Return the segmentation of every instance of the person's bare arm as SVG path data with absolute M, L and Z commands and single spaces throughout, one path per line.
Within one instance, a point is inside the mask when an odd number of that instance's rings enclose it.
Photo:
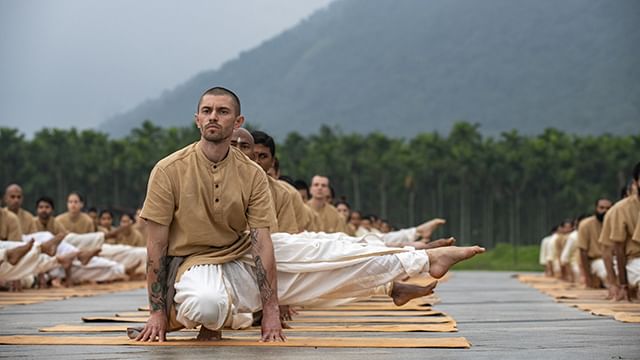
M 262 331 L 261 341 L 285 341 L 286 339 L 283 333 L 280 318 L 277 290 L 277 281 L 276 266 L 273 245 L 268 228 L 250 229 L 252 248 L 252 254 L 256 267 L 256 276 L 263 306 Z
M 593 280 L 590 269 L 590 262 L 588 258 L 588 254 L 587 250 L 581 249 L 579 249 L 580 253 L 580 262 L 583 274 L 585 280 L 585 284 L 584 285 L 589 288 L 593 288 L 594 287 Z
M 147 221 L 147 285 L 150 309 L 150 316 L 145 326 L 136 339 L 138 341 L 154 341 L 157 339 L 162 342 L 166 339 L 167 321 L 167 316 L 165 308 L 166 304 L 167 277 L 168 265 L 168 259 L 167 255 L 169 227 L 151 221 Z
M 618 273 L 618 283 L 619 287 L 617 295 L 615 299 L 618 301 L 625 300 L 631 301 L 629 294 L 627 281 L 626 270 L 626 251 L 624 242 L 616 242 L 613 248 L 617 263 Z
M 607 280 L 608 294 L 607 299 L 614 299 L 618 291 L 617 278 L 613 263 L 613 247 L 608 245 L 602 244 L 602 256 L 605 267 L 607 274 Z

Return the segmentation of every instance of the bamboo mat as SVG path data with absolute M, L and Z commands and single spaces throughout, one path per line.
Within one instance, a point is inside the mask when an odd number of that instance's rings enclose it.
M 585 311 L 597 316 L 604 316 L 611 317 L 618 321 L 634 323 L 640 323 L 640 303 L 616 302 L 606 299 L 607 295 L 607 289 L 589 289 L 577 284 L 568 282 L 558 279 L 541 275 L 517 275 L 516 278 L 520 281 L 538 290 L 542 293 L 551 297 L 557 302 Z
M 11 305 L 23 305 L 39 303 L 47 301 L 56 301 L 76 297 L 84 297 L 100 295 L 109 293 L 141 289 L 146 287 L 146 281 L 124 281 L 122 282 L 116 282 L 108 284 L 102 284 L 80 285 L 68 288 L 32 289 L 28 289 L 18 292 L 8 292 L 4 291 L 0 292 L 0 307 Z
M 190 347 L 199 346 L 222 347 L 308 347 L 339 348 L 469 348 L 471 344 L 464 337 L 446 338 L 355 338 L 351 337 L 339 338 L 324 338 L 288 337 L 287 342 L 259 342 L 257 337 L 225 337 L 219 341 L 199 341 L 189 338 L 169 337 L 167 342 L 136 342 L 124 336 L 52 336 L 30 335 L 22 335 L 18 336 L 0 336 L 0 344 L 5 345 L 97 345 L 101 346 L 116 345 L 141 346 L 186 346 Z
M 321 317 L 307 318 L 301 319 L 294 316 L 293 320 L 287 321 L 287 323 L 435 323 L 430 317 L 348 317 Z M 82 321 L 86 323 L 121 322 L 119 323 L 146 323 L 149 317 L 123 317 L 101 316 L 88 316 L 86 317 L 82 317 Z M 444 321 L 441 322 L 450 322 L 454 320 L 446 316 Z
M 309 326 L 291 325 L 291 329 L 284 329 L 285 333 L 300 332 L 457 332 L 457 328 L 455 322 L 450 323 L 432 324 L 404 324 L 382 325 L 360 325 L 360 324 L 316 326 Z M 92 326 L 82 325 L 60 324 L 52 327 L 40 328 L 39 332 L 71 333 L 83 333 L 125 332 L 129 326 L 125 324 L 113 325 L 94 325 Z M 238 330 L 226 329 L 226 331 L 247 332 L 260 332 L 259 326 L 246 329 Z M 196 329 L 184 329 L 179 332 L 196 332 Z

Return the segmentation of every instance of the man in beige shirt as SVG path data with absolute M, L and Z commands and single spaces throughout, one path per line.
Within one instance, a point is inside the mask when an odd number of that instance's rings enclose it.
M 640 284 L 640 242 L 633 239 L 640 211 L 640 194 L 638 187 L 640 180 L 640 162 L 633 168 L 633 192 L 627 197 L 617 202 L 606 214 L 602 232 L 599 240 L 607 257 L 616 258 L 616 270 L 611 265 L 607 267 L 608 277 L 612 285 L 613 290 L 612 294 L 617 301 L 630 300 L 637 291 Z
M 294 199 L 283 183 L 268 175 L 268 180 L 276 212 L 276 216 L 278 221 L 278 231 L 293 234 L 300 232 L 293 206 Z M 254 141 L 254 146 L 255 160 L 263 169 L 267 174 L 273 165 L 276 149 L 274 139 L 267 134 L 261 131 L 252 131 L 251 135 Z
M 151 312 L 148 322 L 136 337 L 137 341 L 163 341 L 170 322 L 172 328 L 201 326 L 199 339 L 219 338 L 221 328 L 231 320 L 234 314 L 263 310 L 261 340 L 266 341 L 284 341 L 278 307 L 282 299 L 282 305 L 302 304 L 322 298 L 360 297 L 362 293 L 390 282 L 397 277 L 407 276 L 403 261 L 412 262 L 418 272 L 427 271 L 438 279 L 455 263 L 485 250 L 478 247 L 460 248 L 452 247 L 423 251 L 377 248 L 371 250 L 382 251 L 385 255 L 363 257 L 361 263 L 337 269 L 335 263 L 323 261 L 313 263 L 316 271 L 302 273 L 296 266 L 316 248 L 307 242 L 294 240 L 295 235 L 280 233 L 284 238 L 277 261 L 286 261 L 287 270 L 277 271 L 273 245 L 270 232 L 275 217 L 266 172 L 230 144 L 233 131 L 244 123 L 237 96 L 227 89 L 217 87 L 207 90 L 199 100 L 194 120 L 201 133 L 200 141 L 175 152 L 158 162 L 151 173 L 141 217 L 147 220 L 148 234 L 147 244 L 149 257 L 148 287 Z M 177 267 L 176 283 L 168 279 L 168 271 Z M 333 241 L 318 241 L 317 247 L 334 246 Z M 345 248 L 361 250 L 368 247 L 343 244 Z M 167 299 L 176 303 L 167 310 Z M 362 280 L 354 287 L 354 276 Z M 175 296 L 166 295 L 173 291 L 171 284 L 175 286 Z M 285 245 L 287 239 L 291 239 L 291 246 Z
M 610 200 L 604 198 L 597 200 L 595 208 L 595 214 L 581 221 L 578 228 L 578 248 L 580 252 L 580 262 L 585 282 L 585 287 L 598 288 L 601 283 L 606 283 L 606 270 L 602 256 L 602 251 L 598 241 L 602 229 L 602 225 L 606 212 L 611 208 L 612 204 Z
M 319 228 L 315 231 L 319 231 L 329 233 L 334 233 L 338 232 L 347 233 L 346 221 L 342 218 L 334 206 L 327 201 L 329 194 L 329 180 L 326 176 L 317 175 L 312 178 L 310 191 L 311 197 L 307 204 L 315 211 L 319 219 Z
M 30 234 L 36 232 L 35 222 L 32 214 L 26 210 L 22 209 L 23 199 L 23 192 L 21 187 L 16 184 L 11 184 L 6 189 L 4 195 L 4 202 L 7 209 L 17 215 L 20 223 L 21 231 L 25 234 Z

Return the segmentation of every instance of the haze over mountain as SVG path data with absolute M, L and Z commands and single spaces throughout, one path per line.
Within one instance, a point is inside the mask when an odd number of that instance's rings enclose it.
M 338 126 L 345 131 L 366 132 L 378 130 L 390 135 L 409 137 L 420 131 L 448 131 L 455 121 L 462 120 L 481 124 L 481 132 L 493 135 L 515 128 L 524 133 L 534 134 L 550 126 L 578 134 L 619 133 L 640 132 L 640 2 L 633 0 L 610 1 L 606 0 L 457 0 L 437 1 L 415 0 L 338 0 L 293 28 L 228 62 L 218 69 L 200 73 L 174 89 L 107 120 L 100 128 L 120 137 L 147 118 L 161 126 L 185 126 L 191 124 L 198 97 L 205 89 L 217 85 L 231 88 L 240 96 L 247 121 L 279 137 L 292 131 L 307 133 L 316 131 L 321 124 Z

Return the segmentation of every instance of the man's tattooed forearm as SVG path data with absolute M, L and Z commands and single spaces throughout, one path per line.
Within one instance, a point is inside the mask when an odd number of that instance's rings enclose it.
M 260 256 L 256 255 L 255 254 L 254 258 L 256 266 L 256 273 L 257 281 L 261 296 L 263 304 L 266 304 L 270 300 L 273 295 L 273 290 L 269 281 L 267 277 L 266 271 L 261 260 Z
M 149 258 L 148 263 L 148 270 L 151 270 L 156 276 L 156 280 L 151 285 L 149 291 L 149 302 L 152 311 L 156 311 L 165 310 L 166 303 L 167 281 L 168 269 L 169 261 L 168 257 L 164 256 L 160 258 L 160 262 L 157 267 Z

